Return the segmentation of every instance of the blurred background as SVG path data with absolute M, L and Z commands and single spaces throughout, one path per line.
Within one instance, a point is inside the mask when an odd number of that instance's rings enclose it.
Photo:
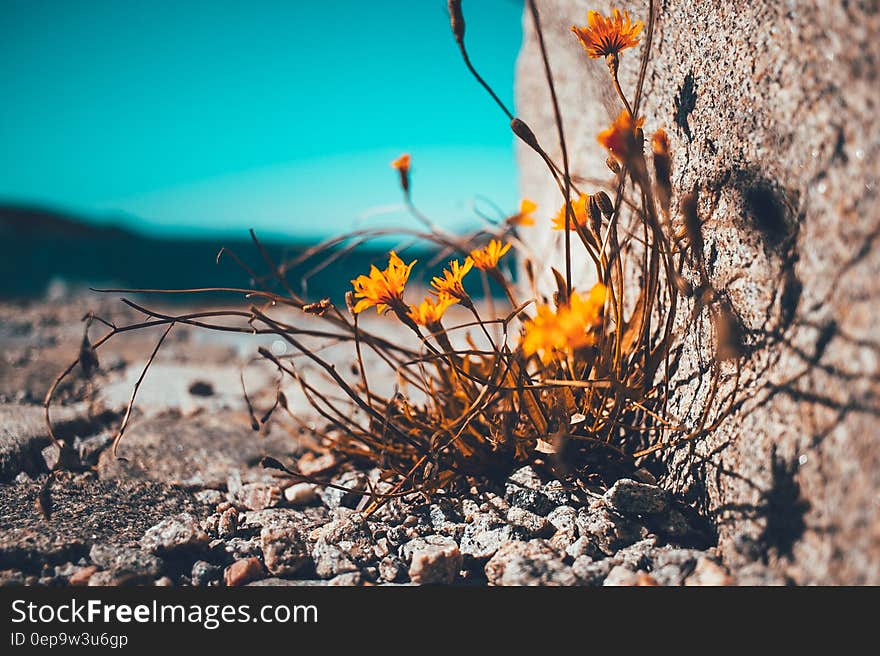
M 3 0 L 0 21 L 0 144 L 0 296 L 9 298 L 63 293 L 69 286 L 109 284 L 142 287 L 179 287 L 247 284 L 239 269 L 229 262 L 216 266 L 214 258 L 221 245 L 231 246 L 249 263 L 255 260 L 246 230 L 253 227 L 277 257 L 293 254 L 332 235 L 360 228 L 411 225 L 390 161 L 404 151 L 412 154 L 414 201 L 441 227 L 459 231 L 479 225 L 479 214 L 496 216 L 514 212 L 518 203 L 512 136 L 504 116 L 466 71 L 450 31 L 445 0 L 336 0 L 332 2 L 232 1 Z M 468 49 L 476 66 L 506 103 L 512 104 L 514 63 L 521 43 L 522 0 L 465 1 Z M 388 240 L 332 266 L 313 281 L 316 287 L 338 284 L 396 242 Z

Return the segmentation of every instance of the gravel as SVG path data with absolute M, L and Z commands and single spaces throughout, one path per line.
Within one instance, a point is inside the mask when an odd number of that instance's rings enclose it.
M 360 492 L 366 488 L 367 477 L 362 473 L 355 471 L 349 471 L 331 480 L 332 484 L 351 490 L 348 491 L 334 487 L 325 487 L 319 493 L 324 505 L 333 510 L 340 507 L 355 508 L 364 496 Z
M 546 518 L 522 508 L 514 506 L 510 508 L 507 515 L 507 519 L 510 524 L 521 529 L 529 537 L 550 537 L 554 532 L 553 526 Z
M 202 530 L 196 517 L 189 513 L 181 513 L 160 522 L 148 530 L 141 540 L 141 546 L 149 551 L 159 555 L 176 553 L 186 551 L 200 551 L 206 548 L 210 540 L 209 536 Z
M 637 522 L 624 517 L 608 507 L 603 500 L 597 500 L 592 503 L 590 507 L 580 509 L 576 521 L 580 536 L 590 536 L 598 547 L 605 553 L 609 555 L 647 536 L 647 529 Z
M 549 513 L 546 520 L 558 530 L 563 531 L 576 531 L 577 510 L 571 506 L 561 505 Z
M 285 527 L 277 526 L 268 526 L 262 528 L 260 535 L 260 542 L 266 568 L 272 574 L 278 576 L 291 576 L 297 573 L 310 562 L 310 556 L 304 537 L 298 529 L 292 526 Z
M 484 573 L 491 584 L 501 586 L 536 586 L 540 585 L 559 586 L 577 585 L 578 579 L 571 567 L 563 563 L 561 555 L 544 540 L 537 539 L 526 542 L 515 541 L 504 544 L 486 564 Z
M 173 512 L 145 530 L 137 546 L 99 542 L 84 550 L 67 552 L 67 563 L 39 576 L 22 575 L 21 580 L 42 585 L 87 585 L 164 584 L 196 586 L 278 584 L 353 586 L 367 584 L 442 585 L 484 583 L 501 586 L 563 585 L 728 585 L 735 581 L 713 552 L 676 545 L 674 535 L 689 536 L 688 522 L 663 490 L 651 484 L 622 478 L 603 495 L 589 493 L 573 498 L 558 480 L 544 481 L 531 466 L 515 471 L 503 485 L 504 496 L 487 489 L 456 496 L 439 496 L 427 503 L 422 499 L 396 499 L 370 518 L 351 507 L 361 495 L 331 495 L 308 483 L 285 497 L 280 482 L 256 481 L 242 484 L 238 475 L 229 476 L 230 490 L 225 495 L 210 487 L 192 494 L 204 514 L 200 521 L 198 511 Z M 340 473 L 333 480 L 358 485 L 372 476 L 373 472 Z M 755 569 L 746 581 L 771 580 L 765 570 Z M 267 498 L 275 501 L 297 507 L 265 507 Z M 17 581 L 15 569 L 5 579 Z M 659 529 L 678 524 L 678 531 Z
M 573 572 L 578 579 L 580 585 L 595 587 L 596 586 L 601 586 L 613 567 L 610 561 L 607 559 L 595 561 L 588 556 L 580 556 L 574 560 L 571 567 Z
M 410 562 L 408 573 L 410 580 L 417 584 L 450 584 L 456 579 L 462 567 L 463 557 L 458 546 L 453 539 L 445 536 L 436 536 L 432 538 L 419 538 L 409 543 L 402 549 L 405 560 Z
M 408 567 L 400 558 L 393 556 L 387 556 L 381 560 L 378 566 L 378 572 L 381 579 L 386 582 L 402 582 L 408 575 Z
M 500 549 L 502 545 L 512 540 L 520 539 L 524 535 L 509 524 L 500 521 L 491 516 L 483 514 L 476 517 L 472 523 L 466 525 L 460 543 L 461 554 L 478 561 L 484 561 L 489 559 Z
M 624 565 L 614 565 L 604 579 L 602 585 L 607 587 L 628 586 L 633 586 L 638 585 L 642 573 L 637 572 Z
M 604 555 L 597 545 L 594 536 L 585 535 L 579 537 L 573 542 L 565 548 L 565 552 L 570 558 L 575 559 L 585 556 L 591 559 L 598 559 L 604 557 Z
M 310 505 L 318 499 L 318 495 L 315 487 L 313 484 L 302 482 L 304 483 L 297 483 L 284 489 L 284 497 L 286 502 L 293 506 L 301 506 Z
M 265 577 L 265 571 L 259 558 L 252 557 L 236 561 L 225 570 L 224 575 L 224 582 L 227 587 L 236 587 L 245 585 L 250 582 Z
M 165 567 L 162 560 L 148 551 L 140 549 L 108 545 L 100 545 L 96 544 L 90 549 L 89 556 L 92 562 L 103 569 L 109 571 L 115 581 L 129 583 L 152 579 L 160 575 Z
M 349 572 L 347 573 L 340 574 L 330 579 L 327 583 L 328 586 L 344 586 L 348 587 L 361 585 L 363 581 L 363 577 L 360 572 Z
M 620 550 L 610 557 L 612 563 L 616 565 L 623 565 L 635 571 L 650 568 L 652 565 L 657 541 L 654 537 L 642 540 Z
M 697 562 L 693 572 L 685 580 L 684 584 L 687 586 L 727 586 L 732 585 L 733 579 L 724 568 L 715 561 L 706 557 L 701 557 Z
M 258 482 L 254 482 L 230 487 L 227 497 L 234 506 L 246 510 L 259 510 L 276 507 L 280 504 L 283 498 L 283 493 L 280 485 Z
M 218 566 L 203 560 L 199 560 L 194 563 L 192 568 L 191 575 L 192 586 L 201 587 L 207 586 L 219 580 L 223 574 L 222 568 Z
M 220 490 L 210 489 L 201 490 L 196 492 L 194 496 L 201 503 L 207 506 L 216 506 L 224 501 L 225 496 Z
M 642 483 L 629 479 L 620 479 L 604 494 L 604 498 L 610 507 L 622 513 L 638 515 L 663 513 L 668 507 L 668 494 L 658 486 Z
M 358 568 L 345 549 L 341 546 L 329 543 L 324 540 L 319 540 L 313 546 L 310 554 L 314 563 L 316 575 L 321 578 L 331 578 L 343 573 L 354 572 L 358 570 Z
M 554 503 L 553 499 L 544 492 L 544 483 L 532 467 L 527 466 L 519 469 L 509 477 L 505 489 L 505 499 L 510 505 L 544 516 L 550 513 L 560 503 Z M 566 500 L 566 496 L 562 496 L 562 503 Z

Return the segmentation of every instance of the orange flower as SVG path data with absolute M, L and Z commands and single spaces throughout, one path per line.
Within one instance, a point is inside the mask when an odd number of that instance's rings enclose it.
M 476 267 L 481 270 L 486 271 L 496 268 L 499 260 L 510 248 L 510 244 L 503 245 L 499 240 L 492 239 L 485 248 L 481 249 L 473 250 L 470 255 Z
M 507 223 L 511 225 L 530 226 L 536 224 L 532 215 L 536 210 L 538 208 L 536 203 L 529 199 L 522 199 L 519 212 L 513 215 L 507 219 Z
M 369 275 L 361 275 L 351 281 L 355 292 L 355 297 L 360 299 L 352 310 L 357 313 L 376 305 L 378 313 L 382 314 L 392 307 L 399 309 L 405 309 L 402 298 L 404 289 L 415 261 L 405 264 L 393 250 L 389 255 L 389 264 L 383 272 L 375 266 L 371 266 Z
M 560 355 L 571 355 L 574 351 L 595 344 L 595 330 L 601 323 L 602 313 L 608 290 L 602 283 L 598 283 L 591 290 L 585 299 L 575 292 L 572 293 L 569 303 L 561 306 L 555 310 L 546 305 L 539 306 L 536 317 L 526 322 L 525 333 L 520 345 L 526 358 L 537 353 L 546 365 Z
M 644 119 L 633 120 L 628 111 L 623 110 L 611 126 L 596 137 L 599 143 L 609 150 L 614 157 L 622 162 L 626 162 L 641 153 L 641 140 L 639 131 L 644 123 Z
M 465 301 L 470 298 L 463 286 L 463 277 L 472 269 L 474 262 L 471 257 L 467 257 L 462 266 L 457 259 L 450 261 L 448 269 L 444 269 L 440 278 L 436 276 L 432 278 L 431 286 L 433 287 L 432 293 L 440 298 L 444 295 L 448 295 L 458 300 Z
M 403 154 L 391 163 L 391 167 L 399 171 L 409 171 L 410 167 L 411 160 L 411 156 L 408 154 Z
M 659 127 L 652 137 L 652 150 L 655 155 L 669 156 L 669 139 L 666 131 Z
M 589 205 L 590 197 L 586 194 L 581 194 L 576 200 L 572 201 L 573 219 L 570 225 L 570 230 L 576 230 L 575 224 L 581 227 L 586 227 L 589 216 Z M 552 221 L 552 226 L 554 230 L 565 230 L 566 222 L 566 205 L 564 204 Z
M 409 194 L 410 184 L 410 161 L 411 159 L 409 154 L 403 154 L 391 163 L 391 167 L 399 172 L 400 184 L 405 194 Z
M 430 327 L 439 323 L 446 310 L 452 305 L 458 302 L 458 299 L 448 294 L 439 294 L 436 303 L 432 297 L 426 297 L 419 306 L 410 306 L 407 316 L 418 325 Z
M 606 17 L 596 11 L 589 11 L 587 18 L 588 25 L 583 27 L 572 26 L 571 30 L 577 36 L 590 58 L 597 58 L 615 55 L 626 48 L 633 47 L 639 43 L 639 36 L 644 24 L 640 21 L 632 23 L 628 12 L 614 9 L 612 17 Z

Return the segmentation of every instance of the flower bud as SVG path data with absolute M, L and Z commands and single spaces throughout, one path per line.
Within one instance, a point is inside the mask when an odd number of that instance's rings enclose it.
M 595 235 L 599 236 L 601 229 L 602 217 L 602 213 L 595 194 L 590 196 L 589 205 L 589 212 L 591 223 L 591 227 Z
M 615 174 L 619 174 L 620 170 L 620 165 L 614 157 L 609 156 L 606 160 L 605 163 L 611 172 Z
M 542 152 L 538 144 L 537 138 L 529 126 L 525 122 L 520 119 L 515 117 L 511 122 L 511 130 L 524 142 L 538 152 Z
M 463 43 L 465 28 L 465 23 L 461 6 L 461 0 L 448 0 L 448 7 L 450 18 L 450 22 L 453 33 L 456 40 L 459 44 Z
M 614 212 L 614 206 L 609 196 L 604 191 L 600 191 L 593 195 L 600 210 L 606 217 L 610 219 Z

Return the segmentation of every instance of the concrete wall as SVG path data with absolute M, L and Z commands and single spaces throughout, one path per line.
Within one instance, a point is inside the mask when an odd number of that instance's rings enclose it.
M 750 348 L 739 409 L 712 436 L 666 457 L 667 482 L 714 520 L 725 559 L 744 572 L 759 568 L 798 583 L 880 583 L 880 270 L 878 181 L 880 79 L 880 10 L 877 2 L 671 0 L 657 3 L 657 20 L 642 109 L 647 135 L 663 125 L 671 137 L 676 192 L 700 187 L 708 268 L 714 288 L 724 291 L 746 328 Z M 619 111 L 603 60 L 588 60 L 569 28 L 574 23 L 585 24 L 587 9 L 609 10 L 607 3 L 578 0 L 538 0 L 575 174 L 609 182 L 604 153 L 594 137 Z M 562 162 L 549 97 L 531 20 L 526 10 L 524 44 L 517 70 L 516 109 L 555 160 Z M 562 264 L 560 233 L 549 230 L 549 219 L 562 201 L 542 162 L 530 150 L 519 147 L 522 194 L 538 201 L 543 220 L 528 242 L 552 263 Z M 688 422 L 706 395 L 708 347 L 694 338 L 687 346 L 670 410 Z M 621 83 L 630 97 L 635 85 L 639 49 L 622 54 Z M 621 5 L 638 18 L 647 20 L 647 2 Z

